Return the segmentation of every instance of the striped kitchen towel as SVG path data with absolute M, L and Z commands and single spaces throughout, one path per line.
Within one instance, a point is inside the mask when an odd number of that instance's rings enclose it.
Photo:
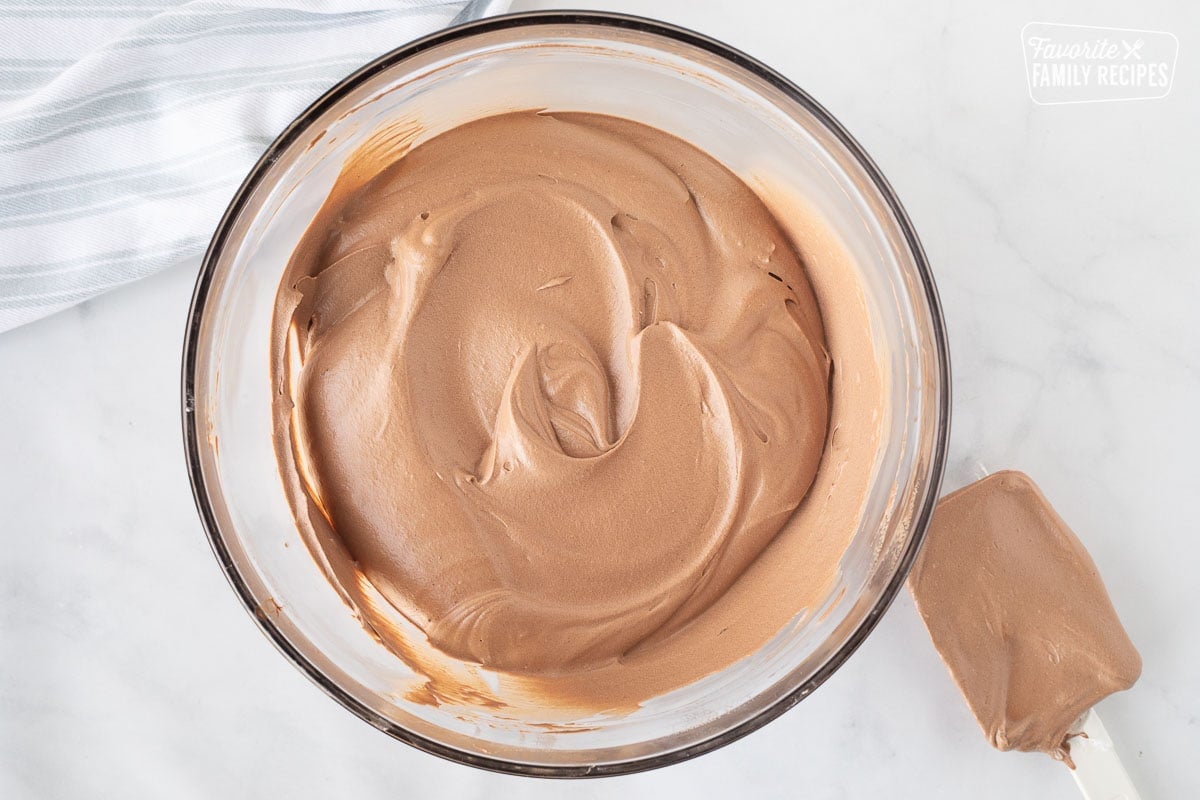
M 233 193 L 261 152 L 292 119 L 327 88 L 374 57 L 451 22 L 504 11 L 508 1 L 442 2 L 427 0 L 0 0 L 0 332 L 32 321 L 201 253 Z

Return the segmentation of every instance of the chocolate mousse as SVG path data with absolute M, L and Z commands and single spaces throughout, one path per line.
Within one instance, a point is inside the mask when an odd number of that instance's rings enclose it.
M 294 512 L 311 550 L 367 627 L 422 672 L 455 660 L 508 675 L 558 681 L 565 691 L 639 700 L 715 670 L 748 653 L 829 590 L 861 505 L 880 424 L 878 379 L 858 287 L 846 275 L 825 280 L 823 291 L 843 298 L 836 313 L 823 315 L 802 251 L 757 193 L 710 156 L 674 136 L 632 121 L 594 114 L 527 112 L 480 118 L 409 148 L 371 149 L 349 165 L 295 251 L 278 293 L 273 357 L 277 454 Z M 798 214 L 817 262 L 846 266 L 832 237 Z M 841 369 L 864 396 L 838 399 Z M 751 570 L 768 571 L 754 586 L 737 590 Z

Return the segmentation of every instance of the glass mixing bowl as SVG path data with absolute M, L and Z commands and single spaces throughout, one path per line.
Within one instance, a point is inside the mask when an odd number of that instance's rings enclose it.
M 840 667 L 874 627 L 901 585 L 920 546 L 939 489 L 948 435 L 949 393 L 948 348 L 934 283 L 915 232 L 890 187 L 862 149 L 830 114 L 784 77 L 732 48 L 689 31 L 644 19 L 598 14 L 542 13 L 490 19 L 437 33 L 382 56 L 333 87 L 281 134 L 243 182 L 215 233 L 198 279 L 187 328 L 183 369 L 183 419 L 188 465 L 197 505 L 217 558 L 236 592 L 278 649 L 334 699 L 377 728 L 422 750 L 475 766 L 521 774 L 564 777 L 618 774 L 670 764 L 721 746 L 768 722 L 802 700 Z M 592 111 L 630 118 L 674 134 L 705 150 L 739 174 L 771 175 L 774 186 L 803 199 L 840 238 L 859 271 L 889 410 L 859 525 L 825 604 L 798 617 L 752 656 L 624 715 L 591 719 L 576 729 L 549 728 L 533 719 L 501 718 L 486 709 L 448 709 L 416 704 L 394 689 L 411 671 L 367 633 L 322 574 L 300 539 L 279 478 L 271 438 L 269 332 L 275 293 L 292 248 L 325 198 L 345 157 L 389 119 L 420 119 L 424 138 L 482 116 L 522 108 Z

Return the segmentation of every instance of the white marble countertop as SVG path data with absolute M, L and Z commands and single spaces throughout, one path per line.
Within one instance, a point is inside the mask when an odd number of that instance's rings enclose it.
M 780 69 L 824 103 L 859 138 L 895 186 L 924 241 L 939 283 L 952 341 L 955 401 L 948 489 L 970 480 L 976 462 L 1031 472 L 1091 550 L 1146 666 L 1139 685 L 1100 706 L 1145 798 L 1200 798 L 1200 579 L 1200 465 L 1200 312 L 1200 170 L 1199 5 L 1183 2 L 1059 2 L 1050 10 L 1025 2 L 977 5 L 860 0 L 853 3 L 628 1 L 601 6 L 657 16 L 722 38 Z M 1043 755 L 1001 754 L 987 746 L 940 664 L 905 594 L 864 646 L 817 694 L 759 732 L 711 755 L 655 773 L 569 785 L 486 774 L 429 757 L 377 733 L 326 698 L 279 655 L 253 625 L 216 567 L 193 506 L 183 463 L 178 398 L 180 342 L 196 264 L 191 263 L 0 337 L 0 505 L 7 521 L 0 561 L 0 797 L 547 797 L 660 798 L 665 796 L 1074 798 L 1068 770 Z M 1035 106 L 1027 93 L 1018 33 L 1031 20 L 1173 31 L 1182 43 L 1173 92 L 1164 100 L 1075 106 Z

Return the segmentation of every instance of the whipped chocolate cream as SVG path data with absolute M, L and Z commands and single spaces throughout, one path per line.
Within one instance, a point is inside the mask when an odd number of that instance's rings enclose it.
M 1107 695 L 1131 687 L 1141 673 L 1141 660 L 1120 622 L 1092 560 L 1081 543 L 1029 477 L 1019 472 L 997 472 L 940 500 L 920 558 L 909 579 L 909 587 L 935 645 L 991 744 L 1001 750 L 1042 751 L 1069 762 L 1068 731 L 1078 717 Z
M 880 424 L 878 381 L 861 296 L 852 278 L 835 272 L 824 291 L 842 297 L 829 338 L 799 251 L 757 194 L 712 158 L 674 136 L 630 121 L 597 115 L 522 112 L 477 120 L 407 150 L 403 136 L 386 136 L 351 162 L 294 253 L 277 298 L 274 349 L 276 447 L 292 506 L 313 554 L 372 631 L 431 680 L 421 691 L 435 702 L 462 699 L 460 661 L 508 674 L 546 678 L 538 688 L 606 704 L 642 699 L 702 676 L 746 654 L 828 589 L 861 505 Z M 794 585 L 787 597 L 743 597 L 733 584 L 758 565 L 790 569 Z M 846 347 L 845 367 L 864 398 L 847 401 L 831 397 L 831 343 Z M 810 242 L 826 261 L 845 266 L 828 234 L 815 230 Z M 853 410 L 839 444 L 828 446 L 831 412 Z M 494 682 L 470 689 L 472 701 L 495 690 Z M 434 651 L 414 643 L 414 626 Z M 800 508 L 810 490 L 822 496 Z M 778 576 L 760 582 L 770 592 Z

